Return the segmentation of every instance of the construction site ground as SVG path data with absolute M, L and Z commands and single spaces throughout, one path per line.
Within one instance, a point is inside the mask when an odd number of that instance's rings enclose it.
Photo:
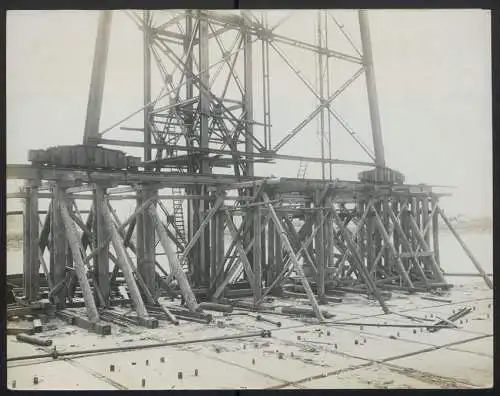
M 7 375 L 9 388 L 26 389 L 240 389 L 379 388 L 487 388 L 493 385 L 493 294 L 479 277 L 474 279 L 455 278 L 449 280 L 456 285 L 444 298 L 453 303 L 430 301 L 422 298 L 424 294 L 411 295 L 394 292 L 388 303 L 392 314 L 383 314 L 377 302 L 356 294 L 345 294 L 342 303 L 330 303 L 321 307 L 336 316 L 327 322 L 349 322 L 357 325 L 318 324 L 310 320 L 266 313 L 265 317 L 282 322 L 281 327 L 244 315 L 233 315 L 242 311 L 236 309 L 228 315 L 213 311 L 214 320 L 209 325 L 182 321 L 178 327 L 162 320 L 156 330 L 131 325 L 128 329 L 112 324 L 112 336 L 100 336 L 56 319 L 50 321 L 39 337 L 53 340 L 53 346 L 39 347 L 17 341 L 15 336 L 7 337 L 7 357 L 47 353 L 55 346 L 59 352 L 207 338 L 244 333 L 265 329 L 273 332 L 270 338 L 258 337 L 172 346 L 122 352 L 8 362 Z M 464 307 L 470 307 L 474 311 L 455 323 L 458 327 L 429 332 L 426 327 Z M 308 306 L 306 300 L 288 299 L 274 299 L 273 305 Z M 411 327 L 376 327 L 369 324 L 405 324 Z M 406 316 L 422 318 L 419 322 Z

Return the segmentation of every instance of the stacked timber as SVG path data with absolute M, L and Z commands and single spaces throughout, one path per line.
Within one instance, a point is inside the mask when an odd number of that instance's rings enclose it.
M 404 184 L 405 178 L 403 174 L 397 171 L 393 170 L 389 168 L 377 168 L 361 172 L 358 174 L 358 178 L 361 182 L 370 183 L 393 184 Z
M 139 157 L 129 156 L 119 150 L 115 150 L 97 146 L 78 145 L 72 146 L 62 146 L 52 147 L 45 150 L 30 150 L 28 156 L 29 161 L 37 165 L 48 165 L 66 167 L 92 168 L 111 169 L 122 169 L 137 168 L 141 160 Z

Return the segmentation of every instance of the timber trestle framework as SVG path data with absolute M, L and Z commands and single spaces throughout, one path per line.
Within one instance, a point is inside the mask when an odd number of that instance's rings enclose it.
M 240 15 L 208 11 L 126 12 L 143 33 L 144 107 L 105 130 L 99 130 L 112 14 L 111 10 L 101 12 L 95 51 L 83 144 L 29 152 L 30 165 L 7 166 L 7 177 L 27 180 L 25 192 L 9 196 L 25 198 L 23 293 L 29 303 L 46 297 L 57 308 L 60 316 L 82 326 L 107 334 L 107 321 L 156 327 L 160 318 L 178 324 L 178 318 L 206 323 L 211 319 L 202 308 L 223 303 L 235 304 L 238 297 L 252 297 L 254 310 L 263 305 L 269 295 L 307 298 L 313 314 L 321 321 L 326 318 L 319 306 L 346 292 L 364 293 L 378 301 L 384 312 L 390 312 L 386 303 L 392 289 L 414 292 L 448 288 L 439 260 L 439 218 L 450 227 L 490 287 L 491 281 L 457 235 L 438 203 L 440 196 L 428 186 L 405 184 L 403 174 L 386 168 L 366 11 L 353 12 L 359 24 L 360 46 L 355 43 L 330 11 L 318 11 L 314 18 L 318 30 L 314 43 L 292 39 L 278 32 L 286 17 L 270 27 L 264 12 L 259 19 L 253 11 L 242 11 Z M 286 64 L 313 95 L 319 104 L 305 119 L 273 145 L 271 129 L 270 52 Z M 373 144 L 373 153 L 334 108 L 332 103 L 361 76 L 365 75 Z M 314 120 L 318 120 L 321 158 L 284 154 L 279 152 Z M 335 119 L 369 158 L 368 162 L 333 159 L 332 121 Z M 317 87 L 313 86 L 287 56 L 282 46 L 293 46 L 317 57 Z M 256 162 L 293 161 L 300 165 L 296 178 L 255 176 Z M 355 65 L 355 72 L 336 89 L 330 83 L 330 63 L 335 60 Z M 262 122 L 256 121 L 254 63 L 256 43 L 260 41 Z M 335 165 L 367 167 L 357 181 L 334 180 Z M 353 55 L 329 48 L 328 30 L 337 28 L 353 48 Z M 117 128 L 143 133 L 143 141 L 105 139 L 103 135 Z M 123 317 L 107 309 L 118 304 L 131 304 L 136 315 Z M 142 159 L 103 146 L 137 147 L 143 150 Z M 133 213 L 127 217 L 116 208 L 115 201 L 135 201 Z M 321 164 L 321 179 L 306 179 L 309 162 Z M 155 97 L 152 75 L 153 63 L 159 69 L 162 89 Z M 121 126 L 142 111 L 144 116 L 141 128 Z M 159 298 L 180 299 L 182 307 L 164 306 Z M 67 312 L 68 307 L 85 307 L 84 316 L 75 316 Z M 230 168 L 233 174 L 215 173 L 217 168 Z M 40 202 L 49 200 L 47 211 L 38 210 Z M 217 85 L 225 68 L 227 77 Z
M 307 297 L 317 317 L 323 319 L 319 306 L 339 292 L 365 293 L 378 300 L 383 310 L 389 312 L 385 302 L 393 289 L 414 292 L 447 288 L 439 262 L 439 217 L 449 223 L 438 203 L 439 196 L 424 186 L 367 184 L 359 182 L 297 179 L 267 179 L 229 183 L 225 179 L 211 186 L 211 195 L 203 198 L 209 209 L 196 232 L 185 246 L 175 235 L 175 223 L 164 202 L 181 197 L 158 194 L 159 183 L 111 187 L 101 182 L 88 183 L 88 175 L 75 180 L 60 175 L 75 175 L 73 171 L 59 169 L 59 175 L 48 169 L 41 172 L 55 179 L 48 182 L 30 181 L 25 192 L 24 290 L 26 299 L 33 302 L 41 297 L 48 298 L 59 308 L 84 305 L 89 322 L 97 322 L 103 309 L 117 304 L 132 303 L 139 321 L 154 326 L 155 321 L 149 315 L 157 309 L 169 310 L 157 302 L 160 296 L 180 298 L 191 313 L 203 315 L 198 301 L 226 302 L 235 297 L 252 296 L 256 308 L 270 295 Z M 152 258 L 139 260 L 141 239 L 131 240 L 140 216 L 147 216 L 160 247 Z M 192 250 L 207 229 L 212 238 L 202 242 L 208 245 L 211 254 L 205 258 L 206 268 L 193 260 Z M 136 209 L 128 218 L 119 219 L 112 204 L 125 199 L 136 200 Z M 253 194 L 242 197 L 230 197 L 229 190 L 252 188 Z M 50 203 L 45 218 L 39 214 L 38 201 L 49 199 Z M 80 212 L 79 205 L 91 200 L 90 210 Z M 183 200 L 200 200 L 201 197 L 184 195 Z M 157 259 L 162 253 L 168 258 L 161 263 Z M 45 250 L 49 250 L 49 263 L 44 258 Z M 90 177 L 97 177 L 100 172 L 93 172 Z

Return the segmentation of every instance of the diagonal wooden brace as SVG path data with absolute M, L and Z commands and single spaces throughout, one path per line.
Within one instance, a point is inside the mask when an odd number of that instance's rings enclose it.
M 323 315 L 319 307 L 315 297 L 312 291 L 308 281 L 304 273 L 302 266 L 299 262 L 287 237 L 280 221 L 273 207 L 269 202 L 269 198 L 265 192 L 262 192 L 263 199 L 267 206 L 269 210 L 273 221 L 275 225 L 281 240 L 285 248 L 288 252 L 293 263 L 295 271 L 296 271 L 300 279 L 315 313 L 317 318 L 322 322 L 324 321 Z
M 376 297 L 385 313 L 389 313 L 390 311 L 387 306 L 376 285 L 373 280 L 370 276 L 360 256 L 349 232 L 342 222 L 337 212 L 334 210 L 332 213 L 335 221 L 337 225 L 340 229 L 348 246 L 352 253 L 357 270 L 358 273 L 365 283 L 371 293 Z
M 414 290 L 414 286 L 400 258 L 397 254 L 395 250 L 394 246 L 385 228 L 382 220 L 376 209 L 372 206 L 372 210 L 375 215 L 375 220 L 376 224 L 380 231 L 385 242 L 391 253 L 396 260 L 397 265 L 400 273 L 403 278 L 411 291 Z
M 235 225 L 228 211 L 225 211 L 226 223 L 229 228 L 232 237 L 235 242 L 235 247 L 237 251 L 240 258 L 241 265 L 243 265 L 244 270 L 248 278 L 251 288 L 254 289 L 255 285 L 255 278 L 249 261 L 244 248 L 238 238 L 238 233 Z M 240 267 L 239 265 L 234 265 L 231 269 L 226 277 L 216 290 L 213 296 L 214 301 L 218 299 L 233 276 L 239 271 Z
M 189 281 L 183 270 L 180 260 L 178 260 L 176 253 L 173 248 L 171 241 L 169 239 L 154 207 L 150 206 L 148 210 L 153 220 L 154 225 L 162 246 L 168 258 L 171 270 L 171 274 L 174 276 L 178 283 L 185 300 L 187 307 L 192 311 L 199 311 L 200 309 L 198 303 L 189 283 Z
M 410 243 L 407 238 L 402 228 L 400 223 L 393 210 L 391 206 L 388 209 L 389 214 L 394 225 L 397 233 L 400 235 L 402 244 L 405 250 L 409 252 L 411 256 L 425 283 L 427 285 L 429 282 L 415 255 L 412 248 Z
M 289 255 L 287 261 L 278 275 L 274 280 L 270 286 L 266 288 L 258 304 L 260 304 L 263 300 L 274 288 L 279 281 L 285 277 L 291 266 L 293 267 L 293 263 L 291 258 Z M 302 243 L 301 247 L 296 254 L 297 257 L 301 255 L 304 257 L 304 253 L 313 241 L 315 236 L 319 229 L 319 227 L 316 227 L 310 236 L 306 240 L 306 241 Z M 321 227 L 324 223 L 319 223 Z
M 93 323 L 97 322 L 99 320 L 99 316 L 90 285 L 87 277 L 85 265 L 82 259 L 81 253 L 82 249 L 76 228 L 69 214 L 66 206 L 63 202 L 60 207 L 61 216 L 66 230 L 66 234 L 70 247 L 75 267 L 75 271 L 82 291 L 86 309 L 89 320 Z M 63 191 L 56 191 L 56 194 L 63 194 Z
M 100 202 L 102 209 L 102 213 L 107 231 L 110 236 L 113 247 L 117 255 L 118 262 L 121 268 L 123 275 L 125 278 L 130 295 L 134 303 L 135 309 L 139 317 L 146 318 L 148 314 L 141 295 L 137 284 L 134 278 L 133 270 L 130 264 L 129 258 L 127 254 L 118 230 L 113 220 L 109 209 L 106 202 Z

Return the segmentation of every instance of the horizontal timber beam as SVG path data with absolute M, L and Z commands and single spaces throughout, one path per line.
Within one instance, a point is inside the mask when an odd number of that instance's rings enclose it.
M 313 157 L 309 157 L 283 154 L 279 154 L 272 152 L 253 152 L 239 151 L 235 153 L 229 150 L 223 150 L 212 148 L 204 148 L 172 145 L 168 145 L 169 149 L 180 151 L 193 152 L 203 154 L 224 154 L 245 157 L 246 159 L 253 158 L 276 159 L 313 162 L 339 164 L 360 166 L 373 167 L 376 165 L 372 162 L 352 161 L 337 159 L 324 159 Z M 144 143 L 135 141 L 127 141 L 107 139 L 100 139 L 100 144 L 107 145 L 129 147 L 138 147 L 142 148 L 146 146 L 153 149 L 163 148 L 167 147 L 163 144 L 153 144 L 145 145 Z M 153 164 L 157 161 L 150 161 Z

